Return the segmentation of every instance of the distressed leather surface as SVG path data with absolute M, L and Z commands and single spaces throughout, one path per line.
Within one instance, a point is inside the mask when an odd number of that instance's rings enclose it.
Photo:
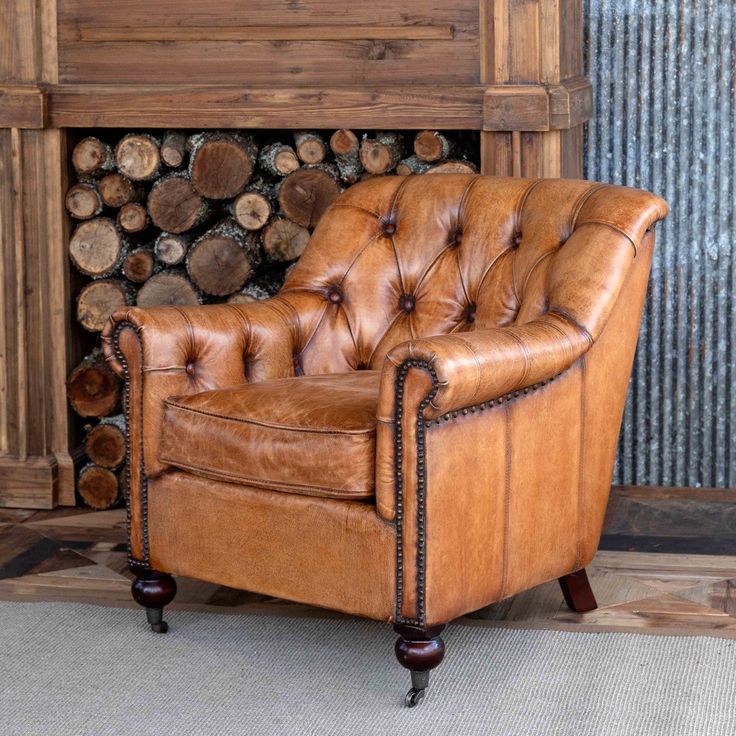
M 141 402 L 131 414 L 131 443 L 141 441 L 144 480 L 162 473 L 160 488 L 172 472 L 159 451 L 165 403 L 200 402 L 197 394 L 278 379 L 369 370 L 381 372 L 376 398 L 375 505 L 359 504 L 394 529 L 393 570 L 397 580 L 393 619 L 425 625 L 442 621 L 585 565 L 596 549 L 609 488 L 616 442 L 647 281 L 654 236 L 646 232 L 668 212 L 665 202 L 647 192 L 584 181 L 510 179 L 465 175 L 373 178 L 347 190 L 322 217 L 306 250 L 277 297 L 256 305 L 150 310 L 129 309 L 115 314 L 105 331 L 107 353 L 115 367 L 121 368 L 120 349 L 134 362 L 133 345 L 123 346 L 115 325 L 129 324 L 140 344 L 139 369 L 129 380 Z M 301 440 L 292 450 L 301 474 L 311 473 L 325 457 Z M 276 410 L 263 391 L 249 412 L 300 413 L 295 393 Z M 172 415 L 167 447 L 184 434 L 183 420 Z M 357 563 L 351 548 L 332 547 L 347 570 Z M 177 509 L 177 524 L 198 524 L 201 512 L 189 505 L 190 522 Z M 272 449 L 263 449 L 262 478 L 272 473 Z M 343 610 L 356 610 L 347 590 L 343 600 L 325 603 Z M 264 547 L 262 565 L 283 554 L 276 539 L 271 553 Z M 181 561 L 206 577 L 207 566 L 200 560 Z M 213 431 L 210 463 L 224 434 Z M 228 517 L 222 500 L 222 527 L 242 522 Z M 155 525 L 174 525 L 159 513 Z M 180 555 L 200 555 L 192 545 Z
M 217 479 L 300 494 L 340 498 L 371 498 L 374 494 L 376 408 L 380 375 L 379 371 L 356 371 L 351 373 L 296 377 L 259 382 L 166 400 L 163 433 L 159 457 L 162 463 Z

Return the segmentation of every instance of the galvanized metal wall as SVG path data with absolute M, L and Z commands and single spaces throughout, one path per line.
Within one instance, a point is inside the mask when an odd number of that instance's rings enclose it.
M 657 231 L 657 244 L 649 295 L 619 449 L 616 483 L 736 487 L 736 193 L 736 93 L 735 89 L 736 3 L 732 0 L 584 0 L 588 67 L 595 94 L 595 113 L 590 125 L 586 154 L 586 178 L 648 188 L 669 200 L 671 216 Z

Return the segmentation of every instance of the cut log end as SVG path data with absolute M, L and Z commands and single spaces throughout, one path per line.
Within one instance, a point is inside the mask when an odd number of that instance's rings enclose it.
M 200 303 L 198 292 L 183 272 L 174 271 L 162 271 L 148 279 L 138 292 L 136 302 L 139 307 L 167 306 L 194 306 Z
M 71 187 L 68 191 L 65 198 L 65 205 L 70 215 L 76 219 L 83 220 L 87 220 L 96 216 L 102 211 L 103 203 L 97 187 L 91 184 L 85 183 L 78 183 Z
M 129 202 L 136 201 L 140 195 L 140 189 L 127 178 L 116 172 L 104 176 L 99 182 L 98 189 L 103 203 L 109 207 L 118 208 Z
M 267 197 L 257 192 L 246 192 L 238 197 L 233 203 L 232 208 L 232 214 L 239 225 L 247 230 L 257 230 L 263 227 L 268 221 L 272 213 L 272 207 Z
M 279 192 L 279 202 L 283 211 L 287 218 L 304 227 L 314 227 L 322 215 L 339 194 L 341 190 L 336 178 L 321 168 L 308 169 L 304 168 L 289 175 L 284 181 Z
M 104 217 L 98 217 L 78 224 L 71 238 L 69 248 L 70 258 L 77 269 L 87 275 L 94 277 L 101 277 L 111 274 L 118 266 L 122 260 L 125 243 L 121 234 L 112 220 Z
M 67 393 L 71 406 L 81 417 L 100 417 L 108 415 L 118 406 L 120 395 L 120 383 L 118 378 L 101 358 L 95 357 L 83 360 L 70 374 L 67 383 Z
M 117 475 L 109 469 L 93 465 L 87 465 L 80 473 L 77 483 L 77 490 L 84 503 L 92 508 L 100 510 L 108 509 L 116 505 L 120 499 L 120 483 Z
M 154 178 L 159 169 L 161 161 L 159 145 L 155 138 L 147 134 L 128 134 L 118 144 L 115 151 L 115 159 L 120 173 L 134 181 L 146 181 Z
M 148 197 L 147 206 L 152 222 L 159 228 L 164 231 L 177 234 L 193 228 L 205 219 L 208 209 L 206 202 L 194 188 L 191 181 L 186 175 L 178 174 L 172 174 L 158 180 L 151 189 Z
M 265 228 L 263 236 L 263 250 L 270 261 L 285 262 L 291 261 L 301 256 L 309 241 L 310 234 L 307 228 L 285 218 L 276 218 Z
M 470 173 L 478 173 L 478 169 L 476 165 L 471 162 L 463 160 L 457 160 L 455 161 L 448 161 L 438 165 L 430 167 L 425 173 L 430 174 L 455 173 L 461 173 L 465 174 Z
M 294 135 L 296 152 L 299 159 L 308 165 L 320 164 L 325 159 L 327 152 L 327 146 L 324 140 L 318 133 L 311 131 L 296 131 Z
M 157 239 L 154 245 L 154 253 L 157 260 L 164 265 L 172 266 L 183 262 L 190 243 L 190 236 L 173 234 L 164 232 Z
M 120 208 L 117 218 L 117 223 L 122 230 L 128 233 L 137 233 L 142 231 L 148 226 L 148 214 L 144 206 L 139 203 L 127 203 Z
M 92 462 L 102 467 L 113 469 L 122 465 L 125 459 L 125 437 L 121 428 L 113 423 L 101 423 L 92 428 L 85 437 L 84 448 L 87 455 Z
M 213 296 L 227 296 L 240 289 L 253 274 L 259 262 L 258 236 L 253 233 L 249 233 L 240 228 L 234 220 L 225 220 L 207 232 L 192 245 L 186 257 L 187 270 L 192 281 L 204 292 Z
M 154 271 L 155 265 L 155 261 L 154 256 L 151 250 L 147 248 L 140 248 L 129 253 L 124 259 L 122 269 L 126 278 L 135 283 L 143 283 L 151 277 Z
M 447 137 L 438 131 L 428 130 L 423 130 L 416 134 L 414 141 L 414 153 L 420 159 L 426 162 L 433 163 L 446 159 L 450 156 L 453 149 L 451 142 Z
M 91 177 L 100 176 L 114 167 L 114 158 L 110 146 L 94 137 L 86 137 L 75 146 L 72 152 L 72 165 L 80 177 Z
M 376 138 L 366 138 L 360 145 L 360 159 L 363 166 L 368 173 L 375 174 L 383 174 L 393 169 L 401 158 L 402 142 L 400 135 L 389 133 L 379 133 Z
M 330 148 L 336 156 L 343 156 L 358 152 L 359 148 L 359 143 L 358 138 L 353 131 L 346 129 L 339 129 L 333 133 L 330 139 Z
M 85 286 L 78 295 L 76 314 L 78 322 L 87 330 L 91 332 L 97 332 L 101 331 L 110 315 L 117 309 L 121 309 L 133 303 L 132 292 L 122 281 L 110 279 L 96 280 Z
M 186 137 L 181 133 L 173 131 L 169 131 L 164 136 L 160 150 L 161 158 L 164 164 L 169 167 L 174 168 L 180 167 L 184 162 L 186 151 Z
M 198 137 L 192 149 L 189 169 L 193 186 L 203 197 L 219 200 L 233 197 L 242 191 L 252 176 L 257 154 L 257 149 L 252 141 L 235 134 L 215 133 L 205 133 Z

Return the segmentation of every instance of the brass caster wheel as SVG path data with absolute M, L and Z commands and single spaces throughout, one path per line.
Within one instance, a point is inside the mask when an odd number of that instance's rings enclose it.
M 162 621 L 159 623 L 151 623 L 151 630 L 156 633 L 164 634 L 168 632 L 169 628 L 166 621 Z
M 405 697 L 405 705 L 410 708 L 414 707 L 420 704 L 423 700 L 425 696 L 425 689 L 411 688 L 407 693 Z

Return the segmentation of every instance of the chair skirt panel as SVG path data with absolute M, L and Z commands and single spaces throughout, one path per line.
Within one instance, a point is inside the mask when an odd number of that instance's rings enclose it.
M 391 621 L 395 605 L 396 575 L 396 546 L 395 527 L 377 516 L 374 504 L 282 493 L 207 479 L 186 472 L 172 471 L 148 481 L 148 533 L 151 565 L 154 569 L 379 620 Z

